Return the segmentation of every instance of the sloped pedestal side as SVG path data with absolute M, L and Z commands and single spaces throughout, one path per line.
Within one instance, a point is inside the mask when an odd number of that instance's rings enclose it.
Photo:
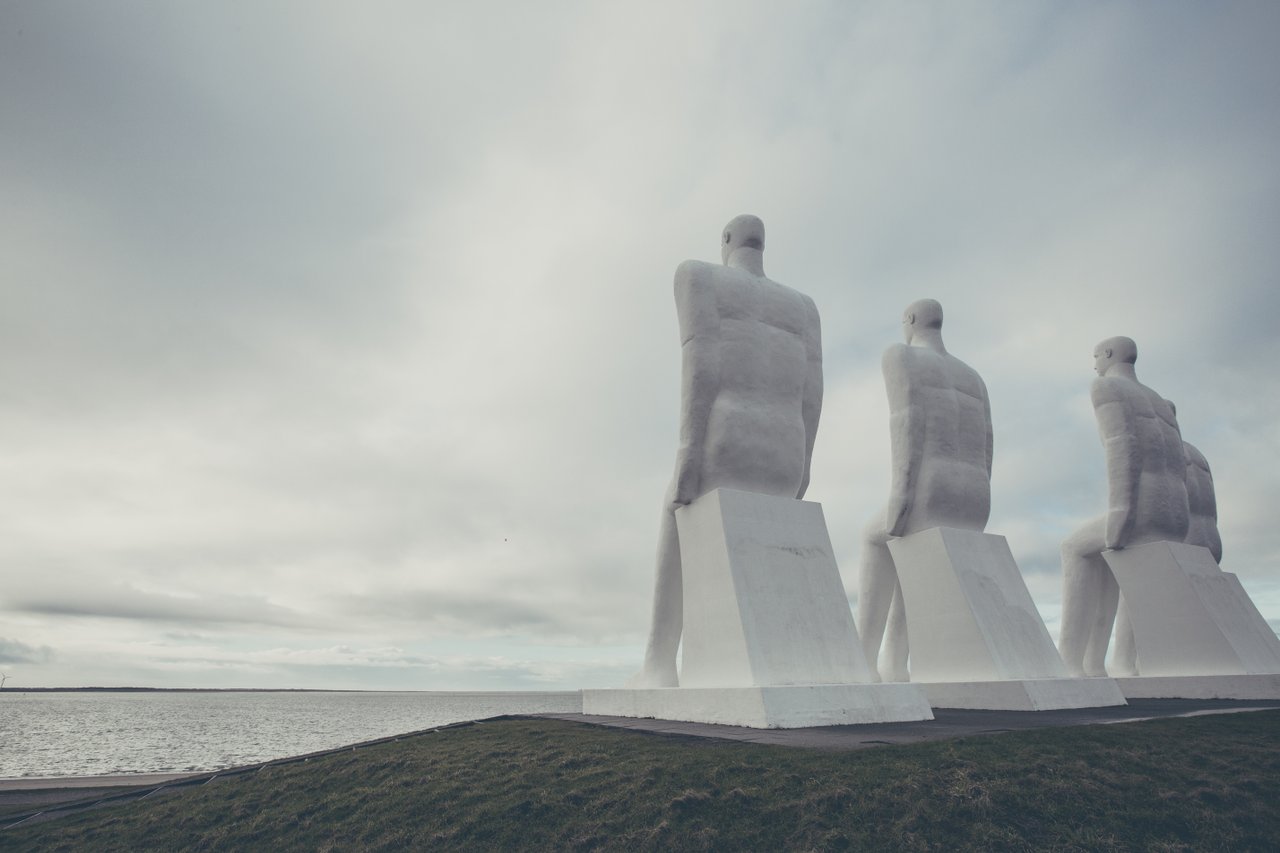
M 876 684 L 864 659 L 820 504 L 720 488 L 676 511 L 683 575 L 683 645 L 679 688 L 584 690 L 584 713 L 777 728 L 933 719 L 923 688 L 910 684 Z
M 1102 555 L 1113 572 L 1123 594 L 1133 632 L 1140 680 L 1172 676 L 1218 676 L 1280 673 L 1280 643 L 1234 575 L 1222 572 L 1206 548 L 1174 542 L 1160 541 L 1121 550 L 1105 550 Z
M 1109 678 L 1070 679 L 1003 536 L 940 526 L 888 541 L 902 589 L 908 627 L 911 681 L 923 686 L 933 707 L 1005 710 L 1039 710 L 1125 705 L 1124 696 Z
M 732 687 L 861 683 L 874 680 L 863 656 L 820 504 L 721 488 L 676 511 L 683 572 L 684 625 L 680 687 Z

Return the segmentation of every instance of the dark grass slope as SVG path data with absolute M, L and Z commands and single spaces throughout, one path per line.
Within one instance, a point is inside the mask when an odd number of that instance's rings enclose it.
M 1048 729 L 851 752 L 825 752 L 687 738 L 670 738 L 548 720 L 504 720 L 337 754 L 88 813 L 0 832 L 0 850 L 136 850 L 667 849 L 1104 850 L 1280 850 L 1280 710 L 1117 725 Z

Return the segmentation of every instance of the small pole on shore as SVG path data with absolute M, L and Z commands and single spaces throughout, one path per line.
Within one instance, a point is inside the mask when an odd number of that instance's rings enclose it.
M 8 676 L 6 674 L 0 673 L 0 690 L 4 690 L 4 684 L 7 680 Z

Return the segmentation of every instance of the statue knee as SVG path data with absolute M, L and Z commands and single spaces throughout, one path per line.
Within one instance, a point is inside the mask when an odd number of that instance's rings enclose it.
M 883 512 L 871 518 L 863 529 L 862 536 L 864 547 L 886 547 L 890 538 Z
M 1060 550 L 1064 565 L 1069 563 L 1086 559 L 1100 554 L 1105 547 L 1103 539 L 1101 526 L 1095 522 L 1091 522 L 1070 535 L 1062 542 Z

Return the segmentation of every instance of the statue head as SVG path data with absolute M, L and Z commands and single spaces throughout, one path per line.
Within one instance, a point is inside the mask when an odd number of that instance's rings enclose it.
M 904 310 L 902 321 L 905 342 L 909 344 L 926 329 L 933 330 L 933 336 L 939 336 L 943 320 L 943 312 L 942 307 L 938 301 L 931 299 L 921 299 L 912 303 Z
M 722 236 L 722 262 L 727 264 L 732 254 L 739 249 L 753 249 L 759 252 L 763 252 L 765 235 L 763 221 L 756 216 L 743 214 L 736 217 L 725 226 Z
M 1110 369 L 1118 364 L 1125 364 L 1132 365 L 1136 363 L 1137 353 L 1136 343 L 1130 338 L 1122 336 L 1117 336 L 1105 340 L 1098 344 L 1094 351 L 1095 369 L 1099 376 L 1105 376 Z

